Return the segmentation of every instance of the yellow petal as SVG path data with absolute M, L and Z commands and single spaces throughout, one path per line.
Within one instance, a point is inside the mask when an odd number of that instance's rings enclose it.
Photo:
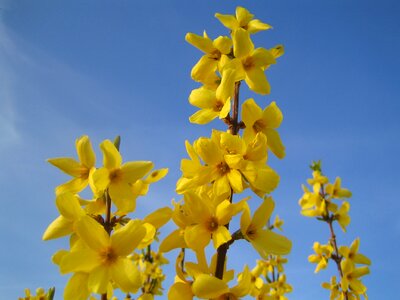
M 232 41 L 229 37 L 225 36 L 220 36 L 213 41 L 213 46 L 217 49 L 223 54 L 229 54 L 231 50 L 232 45 Z
M 187 246 L 184 239 L 181 229 L 177 229 L 169 234 L 161 243 L 159 248 L 161 252 L 168 252 L 174 249 L 179 248 L 186 248 Z
M 268 255 L 272 254 L 277 255 L 285 255 L 289 253 L 291 249 L 292 244 L 290 240 L 283 236 L 269 230 L 264 230 L 260 231 L 257 231 L 257 235 L 256 239 L 250 241 L 252 244 L 259 253 L 264 259 L 268 259 Z
M 275 205 L 271 197 L 266 197 L 263 202 L 255 212 L 252 219 L 251 223 L 257 228 L 263 228 L 266 224 L 272 213 Z
M 280 138 L 279 134 L 276 130 L 267 128 L 264 132 L 265 132 L 266 136 L 267 136 L 268 146 L 271 150 L 277 157 L 281 159 L 284 158 L 285 154 L 285 147 L 282 142 Z
M 95 170 L 92 172 L 89 178 L 89 182 L 91 187 L 95 194 L 96 193 L 102 191 L 104 191 L 108 186 L 110 182 L 110 173 L 108 169 L 103 167 Z
M 109 237 L 107 233 L 104 229 L 102 225 L 101 225 L 96 221 L 92 218 L 88 216 L 83 216 L 80 220 L 76 222 L 76 229 L 79 236 L 90 248 L 96 251 L 103 249 L 109 245 Z
M 248 23 L 253 19 L 254 15 L 249 12 L 246 8 L 239 6 L 236 9 L 236 19 L 238 20 L 239 24 L 239 26 L 247 26 Z
M 194 296 L 190 285 L 186 283 L 182 282 L 175 282 L 170 288 L 168 292 L 168 300 L 192 300 Z
M 215 277 L 211 276 L 207 274 L 202 274 L 198 276 L 192 286 L 193 293 L 200 298 L 216 298 L 228 292 L 229 292 L 229 288 L 227 284 L 223 281 Z
M 65 194 L 58 195 L 56 199 L 56 204 L 59 211 L 61 215 L 68 219 L 72 221 L 77 220 L 82 216 L 85 215 L 85 214 L 79 203 L 79 200 L 71 193 L 63 193 Z
M 144 227 L 146 231 L 146 235 L 143 238 L 140 243 L 137 247 L 137 249 L 143 249 L 149 245 L 153 242 L 156 234 L 156 229 L 152 224 L 148 223 L 143 223 L 143 227 Z
M 227 177 L 229 180 L 230 185 L 233 190 L 235 193 L 239 193 L 243 191 L 244 187 L 243 186 L 243 182 L 241 173 L 237 170 L 233 169 L 231 169 L 227 175 Z
M 216 98 L 221 101 L 225 102 L 228 99 L 232 97 L 234 93 L 235 83 L 235 76 L 236 78 L 235 70 L 231 68 L 226 68 L 222 73 L 222 77 L 221 82 L 217 89 L 215 93 Z
M 72 272 L 83 272 L 87 273 L 90 272 L 101 264 L 101 260 L 99 259 L 98 254 L 90 249 L 83 249 L 74 251 L 67 254 L 61 259 L 60 266 L 60 273 L 64 274 Z
M 95 166 L 95 161 L 96 157 L 90 141 L 89 137 L 85 135 L 76 140 L 76 146 L 77 152 L 79 159 L 82 164 L 83 165 L 89 169 Z
M 59 216 L 49 225 L 43 235 L 42 239 L 45 240 L 49 240 L 54 239 L 68 235 L 72 233 L 73 231 L 73 222 L 72 222 L 64 217 L 63 216 Z
M 159 169 L 152 172 L 144 179 L 145 184 L 146 183 L 153 183 L 158 181 L 165 177 L 168 173 L 168 168 L 162 168 L 164 169 Z
M 119 152 L 113 143 L 109 140 L 105 140 L 100 144 L 100 148 L 103 154 L 103 166 L 110 170 L 121 167 L 122 162 L 122 158 Z
M 203 125 L 208 123 L 210 122 L 219 116 L 219 112 L 209 109 L 201 109 L 189 117 L 189 120 L 191 123 Z
M 139 288 L 141 287 L 142 283 L 140 273 L 138 269 L 130 259 L 126 258 L 119 258 L 111 267 L 111 278 L 121 290 L 125 293 L 136 293 Z
M 239 26 L 239 24 L 235 16 L 230 15 L 226 15 L 218 13 L 216 13 L 215 16 L 224 26 L 232 30 L 234 30 L 238 28 Z
M 246 130 L 253 130 L 253 126 L 256 121 L 262 119 L 262 115 L 263 111 L 262 110 L 252 98 L 249 98 L 243 103 L 242 108 L 242 119 L 246 126 Z
M 264 69 L 268 66 L 276 63 L 276 61 L 274 57 L 269 50 L 268 50 L 264 48 L 256 48 L 251 55 L 251 59 L 255 67 L 260 67 Z
M 245 29 L 239 28 L 238 29 L 232 32 L 234 54 L 236 58 L 242 58 L 247 56 L 251 54 L 254 49 L 254 45 L 250 38 L 250 35 Z
M 211 40 L 211 39 L 192 33 L 187 33 L 185 37 L 185 40 L 192 45 L 205 53 L 211 53 L 214 49 L 213 43 Z
M 264 121 L 266 122 L 267 126 L 271 128 L 275 128 L 275 129 L 279 127 L 283 119 L 283 115 L 281 111 L 277 105 L 275 101 L 272 101 L 264 110 L 262 114 L 263 116 Z
M 270 92 L 270 85 L 263 70 L 260 68 L 251 68 L 246 70 L 246 76 L 245 81 L 249 88 L 253 91 L 259 94 L 264 95 L 269 94 Z
M 145 217 L 143 221 L 151 224 L 157 229 L 161 227 L 165 224 L 171 219 L 172 215 L 172 209 L 168 207 L 164 207 L 158 209 Z
M 110 268 L 107 266 L 103 265 L 99 266 L 95 269 L 89 274 L 88 283 L 89 290 L 95 293 L 102 294 L 107 293 L 108 283 L 109 285 L 111 275 Z
M 205 248 L 209 243 L 211 238 L 211 233 L 203 226 L 199 224 L 197 225 L 189 226 L 185 229 L 184 236 L 185 241 L 188 247 L 195 250 L 201 250 Z
M 86 273 L 78 272 L 80 273 L 75 273 L 68 281 L 65 287 L 64 292 L 64 300 L 86 300 L 89 296 L 90 292 L 88 288 L 88 274 Z
M 268 24 L 264 23 L 257 19 L 254 19 L 249 22 L 247 26 L 247 31 L 251 34 L 253 34 L 263 30 L 267 30 L 272 28 L 273 27 Z
M 151 161 L 135 161 L 133 162 L 128 162 L 122 165 L 121 167 L 121 171 L 123 175 L 123 179 L 124 181 L 129 183 L 133 183 L 137 180 L 145 176 L 152 169 L 154 165 Z
M 219 78 L 215 73 L 216 70 L 218 65 L 218 61 L 208 57 L 209 56 L 204 56 L 200 58 L 200 59 L 195 65 L 192 69 L 191 74 L 191 76 L 193 80 L 201 82 L 205 84 L 207 83 L 211 84 L 213 82 L 215 83 L 219 81 Z
M 56 158 L 48 159 L 47 161 L 65 173 L 71 176 L 76 177 L 80 177 L 82 173 L 83 168 L 82 168 L 81 164 L 74 159 L 72 158 L 67 158 L 61 157 L 63 158 Z
M 137 246 L 142 240 L 146 234 L 146 230 L 143 226 L 141 220 L 130 220 L 125 226 L 121 227 L 114 232 L 111 237 L 111 245 L 117 255 L 122 256 L 126 256 L 130 254 Z
M 241 232 L 244 234 L 246 234 L 247 230 L 251 223 L 251 218 L 249 205 L 246 203 L 244 203 L 243 210 L 243 212 L 241 216 L 240 224 Z
M 232 238 L 230 233 L 228 229 L 224 226 L 218 226 L 217 230 L 215 230 L 212 234 L 213 244 L 215 249 L 218 249 L 219 246 L 231 240 Z
M 80 192 L 87 187 L 88 183 L 88 179 L 87 178 L 83 178 L 79 177 L 78 178 L 74 178 L 71 180 L 61 185 L 56 187 L 56 195 L 62 194 L 68 192 L 75 194 Z

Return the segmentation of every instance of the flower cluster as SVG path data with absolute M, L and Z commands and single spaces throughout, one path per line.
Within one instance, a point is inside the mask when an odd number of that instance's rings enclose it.
M 153 170 L 153 163 L 149 161 L 122 162 L 122 157 L 119 151 L 119 137 L 114 143 L 109 140 L 104 141 L 99 145 L 103 155 L 102 167 L 96 168 L 96 156 L 88 136 L 83 136 L 76 140 L 77 159 L 66 157 L 48 159 L 50 163 L 74 178 L 56 188 L 56 205 L 60 214 L 48 227 L 43 236 L 44 241 L 69 236 L 70 242 L 70 250 L 58 250 L 53 257 L 53 262 L 58 265 L 62 274 L 72 273 L 64 291 L 64 299 L 84 300 L 94 298 L 93 294 L 100 294 L 103 299 L 111 299 L 114 290 L 119 289 L 128 294 L 134 294 L 139 291 L 150 296 L 160 293 L 160 285 L 164 277 L 156 262 L 160 261 L 150 247 L 157 235 L 158 229 L 169 220 L 172 212 L 169 207 L 162 208 L 141 219 L 132 219 L 127 215 L 135 211 L 137 197 L 146 195 L 150 184 L 159 180 L 167 174 L 168 169 Z M 89 186 L 93 197 L 89 200 L 83 199 L 79 194 Z M 157 269 L 157 277 L 142 268 L 148 264 Z M 136 250 L 142 250 L 146 252 L 143 257 L 137 258 Z M 150 280 L 152 287 L 148 286 Z
M 235 15 L 215 14 L 216 18 L 229 29 L 230 35 L 211 39 L 205 31 L 202 36 L 192 33 L 186 35 L 186 41 L 204 53 L 191 71 L 192 79 L 202 85 L 190 93 L 189 102 L 198 109 L 189 119 L 191 123 L 206 124 L 217 118 L 221 119 L 228 127 L 227 131 L 212 130 L 211 137 L 201 137 L 192 143 L 186 140 L 186 148 L 189 158 L 181 160 L 182 177 L 177 181 L 176 192 L 182 195 L 182 199 L 174 204 L 172 219 L 178 227 L 161 242 L 160 250 L 166 252 L 177 248 L 181 250 L 176 263 L 176 279 L 168 294 L 169 299 L 191 299 L 195 296 L 199 298 L 226 299 L 238 299 L 247 295 L 264 299 L 277 299 L 292 290 L 286 282 L 281 263 L 285 260 L 278 255 L 287 255 L 291 248 L 291 241 L 275 231 L 283 223 L 279 218 L 275 219 L 274 225 L 270 225 L 270 220 L 275 204 L 270 194 L 279 184 L 279 175 L 267 164 L 269 151 L 279 158 L 285 157 L 285 149 L 277 130 L 282 122 L 283 116 L 276 102 L 272 102 L 263 109 L 251 98 L 239 104 L 239 89 L 243 81 L 250 90 L 258 94 L 265 95 L 270 93 L 270 86 L 264 73 L 283 53 L 283 46 L 279 45 L 269 49 L 254 46 L 251 35 L 272 27 L 256 19 L 244 7 L 237 7 Z M 259 263 L 253 271 L 246 265 L 237 276 L 237 284 L 229 284 L 235 277 L 235 271 L 227 269 L 227 250 L 235 241 L 245 239 L 259 254 L 265 261 Z M 273 257 L 280 260 L 280 272 L 268 278 Z M 260 199 L 251 200 L 249 196 L 234 199 L 234 195 L 249 189 Z M 240 227 L 236 230 L 231 230 L 230 225 L 235 217 L 240 217 Z M 188 250 L 192 251 L 197 261 L 193 262 L 184 260 Z M 210 248 L 216 252 L 212 259 L 208 260 L 205 253 Z M 258 206 L 252 214 L 251 210 L 253 206 Z M 238 118 L 241 107 L 241 120 Z
M 318 242 L 314 242 L 313 249 L 315 254 L 310 255 L 308 259 L 311 263 L 317 263 L 315 271 L 316 273 L 328 266 L 329 261 L 333 261 L 339 270 L 340 280 L 333 276 L 330 283 L 323 283 L 323 287 L 331 291 L 330 299 L 334 300 L 338 299 L 343 300 L 347 300 L 358 299 L 362 296 L 367 299 L 366 288 L 362 282 L 361 277 L 369 273 L 369 269 L 367 265 L 371 264 L 370 259 L 358 252 L 360 239 L 354 240 L 350 247 L 344 246 L 338 246 L 336 237 L 333 226 L 334 222 L 337 222 L 344 232 L 351 221 L 348 214 L 350 206 L 346 200 L 342 200 L 351 197 L 351 192 L 341 186 L 341 180 L 338 176 L 334 183 L 330 183 L 328 178 L 322 174 L 321 166 L 321 162 L 314 162 L 311 167 L 313 171 L 312 178 L 307 180 L 312 189 L 303 186 L 304 194 L 299 202 L 302 209 L 301 213 L 306 216 L 315 218 L 328 224 L 330 231 L 330 238 L 327 244 L 322 245 Z M 336 201 L 342 201 L 340 208 Z

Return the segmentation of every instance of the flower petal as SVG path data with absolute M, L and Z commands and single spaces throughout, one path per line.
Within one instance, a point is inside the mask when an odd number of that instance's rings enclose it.
M 138 269 L 130 259 L 126 258 L 119 258 L 116 263 L 111 266 L 111 278 L 122 291 L 126 293 L 136 293 L 139 288 L 141 287 L 142 283 L 140 273 Z
M 139 220 L 130 220 L 125 226 L 121 227 L 114 232 L 111 237 L 111 245 L 117 255 L 122 256 L 126 256 L 130 254 L 138 245 L 142 240 L 146 234 L 146 230 L 141 221 Z
M 192 286 L 193 293 L 200 298 L 216 298 L 224 294 L 229 292 L 229 288 L 227 284 L 222 280 L 207 274 L 200 274 L 195 280 Z

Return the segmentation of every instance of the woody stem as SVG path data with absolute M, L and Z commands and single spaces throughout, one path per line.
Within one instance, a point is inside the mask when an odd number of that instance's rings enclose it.
M 234 101 L 232 109 L 232 118 L 230 121 L 229 130 L 231 134 L 236 135 L 238 134 L 240 128 L 239 124 L 238 115 L 239 103 L 239 99 L 240 81 L 235 83 L 234 96 Z M 223 279 L 224 268 L 227 252 L 231 243 L 227 242 L 218 247 L 217 252 L 217 260 L 215 273 L 215 277 L 220 278 L 218 279 Z M 231 188 L 230 202 L 232 203 L 233 197 L 233 191 Z M 229 223 L 225 225 L 229 231 Z

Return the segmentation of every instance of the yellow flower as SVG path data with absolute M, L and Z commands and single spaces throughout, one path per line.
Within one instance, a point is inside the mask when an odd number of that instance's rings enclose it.
M 135 200 L 137 196 L 134 193 L 132 186 L 136 181 L 140 179 L 150 171 L 153 167 L 153 163 L 149 161 L 141 161 L 129 162 L 122 164 L 122 158 L 119 152 L 113 143 L 109 140 L 105 140 L 99 145 L 103 153 L 103 163 L 104 167 L 98 169 L 91 175 L 91 188 L 97 193 L 101 193 L 108 189 L 108 192 L 114 204 L 117 206 L 119 214 L 125 214 L 135 210 Z
M 222 56 L 230 53 L 232 45 L 232 42 L 230 38 L 225 36 L 220 36 L 213 41 L 207 36 L 206 32 L 204 32 L 203 37 L 192 33 L 188 33 L 185 37 L 186 41 L 203 52 L 205 53 L 196 64 L 192 69 L 191 75 L 194 81 L 201 82 L 210 88 L 215 87 L 219 81 L 219 77 L 215 73 Z
M 191 211 L 192 225 L 185 227 L 184 238 L 188 247 L 198 251 L 206 247 L 212 238 L 214 247 L 216 249 L 221 245 L 232 239 L 231 234 L 225 225 L 228 224 L 233 216 L 240 212 L 243 206 L 244 202 L 243 200 L 238 203 L 233 204 L 226 200 L 223 201 L 217 205 L 213 205 L 212 199 L 202 198 L 199 197 L 195 194 L 187 194 L 185 200 Z
M 141 285 L 141 279 L 140 274 L 137 268 L 127 256 L 131 254 L 146 234 L 146 230 L 143 226 L 141 221 L 137 220 L 131 220 L 124 226 L 116 230 L 110 237 L 101 225 L 89 216 L 84 216 L 76 223 L 76 229 L 79 236 L 86 245 L 86 248 L 80 247 L 73 249 L 68 253 L 63 256 L 60 263 L 61 273 L 80 272 L 88 273 L 88 287 L 91 292 L 102 294 L 107 292 L 107 288 L 110 281 L 113 281 L 122 291 L 135 293 Z
M 235 59 L 230 64 L 235 66 L 236 74 L 236 80 L 245 80 L 246 83 L 251 90 L 259 94 L 265 95 L 270 93 L 270 86 L 268 81 L 264 72 L 269 66 L 276 63 L 276 58 L 272 51 L 262 48 L 254 49 L 254 46 L 247 31 L 241 28 L 239 28 L 232 33 L 233 45 Z M 283 46 L 279 46 L 280 50 L 281 55 L 283 52 Z
M 256 104 L 254 100 L 250 98 L 245 101 L 242 106 L 242 119 L 246 127 L 243 134 L 244 139 L 247 141 L 253 140 L 258 132 L 261 132 L 266 135 L 268 148 L 279 158 L 283 158 L 285 155 L 285 148 L 276 129 L 280 126 L 283 116 L 278 106 L 273 102 L 263 110 Z
M 356 293 L 360 295 L 365 294 L 366 290 L 368 289 L 364 286 L 359 278 L 370 273 L 369 268 L 365 266 L 357 268 L 355 267 L 353 262 L 349 259 L 345 259 L 341 261 L 341 268 L 343 273 L 343 277 L 341 281 L 341 286 L 344 292 L 350 289 Z
M 352 195 L 350 191 L 341 187 L 341 181 L 340 177 L 337 177 L 334 183 L 335 184 L 327 184 L 326 188 L 325 189 L 326 194 L 330 195 L 333 198 L 337 199 L 348 198 Z
M 330 300 L 337 300 L 341 294 L 341 292 L 339 288 L 341 286 L 337 283 L 336 276 L 332 276 L 330 282 L 331 283 L 326 282 L 322 283 L 322 287 L 331 291 L 330 298 Z
M 48 159 L 48 162 L 55 166 L 70 176 L 74 177 L 73 179 L 61 185 L 56 188 L 56 194 L 60 194 L 68 191 L 73 193 L 77 193 L 83 190 L 88 185 L 90 173 L 94 170 L 95 166 L 95 154 L 92 147 L 90 140 L 88 136 L 83 136 L 76 140 L 76 150 L 78 155 L 79 161 L 74 160 L 76 159 L 65 157 Z
M 252 19 L 255 17 L 247 9 L 239 6 L 236 9 L 236 16 L 231 15 L 227 15 L 216 13 L 215 16 L 224 26 L 234 31 L 241 28 L 252 34 L 260 31 L 265 30 L 272 28 L 269 24 L 263 23 L 257 19 Z
M 346 228 L 349 224 L 351 219 L 349 215 L 348 214 L 350 208 L 350 204 L 346 201 L 344 201 L 339 209 L 334 215 L 334 219 L 337 220 L 340 226 L 344 232 L 346 232 Z
M 353 263 L 357 264 L 361 264 L 370 265 L 371 263 L 370 259 L 364 255 L 360 253 L 358 253 L 360 240 L 361 239 L 357 238 L 352 243 L 350 247 L 345 246 L 341 246 L 339 249 L 339 253 L 346 259 L 350 259 Z
M 76 223 L 82 216 L 86 215 L 84 210 L 80 206 L 78 198 L 69 192 L 67 192 L 57 196 L 56 201 L 56 205 L 61 215 L 54 220 L 48 227 L 43 235 L 42 240 L 48 240 L 58 238 L 70 234 L 74 232 L 74 227 Z
M 269 254 L 283 255 L 289 253 L 291 249 L 291 241 L 285 237 L 267 229 L 264 229 L 271 215 L 274 208 L 274 203 L 271 197 L 266 197 L 261 205 L 255 212 L 252 219 L 250 215 L 250 209 L 246 203 L 242 214 L 240 223 L 241 231 L 244 236 L 253 246 L 261 256 L 262 258 L 267 259 Z
M 190 122 L 198 124 L 206 124 L 218 117 L 222 119 L 226 117 L 230 111 L 230 99 L 233 94 L 235 81 L 235 70 L 227 68 L 222 73 L 222 79 L 216 90 L 212 90 L 205 87 L 201 87 L 192 91 L 189 97 L 189 103 L 201 109 L 189 117 Z
M 213 130 L 211 138 L 201 138 L 194 142 L 194 147 L 187 147 L 191 160 L 182 160 L 181 167 L 183 177 L 177 182 L 177 192 L 181 194 L 189 190 L 196 189 L 209 183 L 213 183 L 212 189 L 215 196 L 221 199 L 226 199 L 231 194 L 231 189 L 236 193 L 242 192 L 246 187 L 246 180 L 254 192 L 261 197 L 275 189 L 279 181 L 279 176 L 269 167 L 265 165 L 267 159 L 266 152 L 266 139 L 264 135 L 260 134 L 250 143 L 246 144 L 244 140 L 239 136 L 224 132 Z M 202 166 L 200 159 L 205 162 Z
M 332 246 L 328 244 L 326 245 L 322 245 L 318 242 L 314 242 L 313 249 L 315 252 L 315 254 L 311 255 L 308 257 L 308 261 L 312 263 L 318 263 L 314 272 L 317 273 L 322 269 L 324 269 L 328 266 L 328 262 L 333 252 L 333 248 Z

